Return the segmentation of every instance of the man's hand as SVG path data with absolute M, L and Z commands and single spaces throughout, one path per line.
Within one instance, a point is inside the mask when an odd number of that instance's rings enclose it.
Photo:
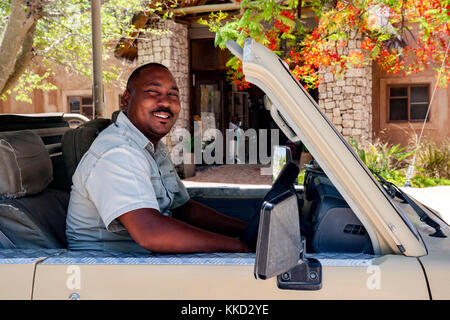
M 173 217 L 200 228 L 213 232 L 235 237 L 240 236 L 245 229 L 247 225 L 245 221 L 224 215 L 209 207 L 191 199 L 179 207 L 171 210 Z
M 161 253 L 180 253 L 203 252 L 250 252 L 249 248 L 242 242 L 233 238 L 201 229 L 173 218 L 162 215 L 156 209 L 144 208 L 127 212 L 118 218 L 128 231 L 132 237 L 139 245 L 148 250 Z

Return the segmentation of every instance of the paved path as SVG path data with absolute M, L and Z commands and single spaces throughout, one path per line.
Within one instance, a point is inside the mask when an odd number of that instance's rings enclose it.
M 400 188 L 405 192 L 410 195 L 417 200 L 421 202 L 425 205 L 439 212 L 442 217 L 446 222 L 450 224 L 450 186 L 437 186 L 439 187 L 419 188 Z
M 244 164 L 237 164 L 235 165 L 225 165 L 213 168 L 209 170 L 202 172 L 195 176 L 185 179 L 184 181 L 204 183 L 225 184 L 237 184 L 260 185 L 272 185 L 272 176 L 270 175 L 261 174 L 261 169 L 268 166 Z

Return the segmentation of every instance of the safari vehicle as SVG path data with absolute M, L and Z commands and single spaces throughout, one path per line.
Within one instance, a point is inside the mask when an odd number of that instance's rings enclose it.
M 100 251 L 67 251 L 64 229 L 71 169 L 86 148 L 85 141 L 92 140 L 110 120 L 95 119 L 75 129 L 63 125 L 63 142 L 59 145 L 35 124 L 27 130 L 9 129 L 1 134 L 1 193 L 15 196 L 11 199 L 0 200 L 0 242 L 3 247 L 0 251 L 0 299 L 294 299 L 450 299 L 450 240 L 446 237 L 449 227 L 436 213 L 403 194 L 393 186 L 375 177 L 359 159 L 357 155 L 319 109 L 317 105 L 290 73 L 284 63 L 270 50 L 251 39 L 247 39 L 243 48 L 230 41 L 229 49 L 242 60 L 246 80 L 260 87 L 271 100 L 271 115 L 291 141 L 302 141 L 317 161 L 309 167 L 303 188 L 293 187 L 293 178 L 299 172 L 296 165 L 288 162 L 271 189 L 207 188 L 189 188 L 190 197 L 209 205 L 224 213 L 254 222 L 251 218 L 255 206 L 260 213 L 256 253 L 146 254 Z M 311 224 L 310 234 L 303 232 L 306 223 Z M 64 123 L 63 119 L 56 117 L 51 121 Z M 79 139 L 78 131 L 83 132 L 84 140 Z

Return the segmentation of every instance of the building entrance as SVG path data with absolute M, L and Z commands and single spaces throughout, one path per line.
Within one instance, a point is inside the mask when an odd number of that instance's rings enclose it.
M 225 146 L 226 129 L 241 129 L 245 131 L 252 129 L 256 131 L 259 149 L 260 129 L 266 129 L 266 134 L 264 138 L 267 143 L 268 158 L 270 157 L 271 129 L 278 128 L 271 118 L 269 111 L 265 109 L 263 101 L 264 93 L 257 87 L 253 85 L 244 91 L 239 91 L 236 85 L 232 85 L 228 79 L 226 63 L 228 59 L 228 51 L 215 48 L 213 39 L 191 40 L 191 95 L 190 104 L 191 116 L 190 126 L 191 134 L 200 134 L 195 131 L 194 124 L 195 120 L 200 127 L 202 138 L 202 148 L 215 141 L 214 130 L 208 129 L 217 129 L 221 134 L 223 139 L 223 152 L 225 158 L 227 152 L 231 152 L 231 147 L 236 153 L 239 148 L 238 141 Z M 249 161 L 249 137 L 245 136 L 245 156 L 240 163 Z M 279 131 L 280 143 L 285 142 L 285 136 Z M 222 163 L 226 163 L 226 159 L 224 158 Z

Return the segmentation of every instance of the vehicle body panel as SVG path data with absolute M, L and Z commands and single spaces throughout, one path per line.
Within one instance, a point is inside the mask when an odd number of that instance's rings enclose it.
M 431 294 L 433 300 L 443 299 L 447 300 L 450 299 L 450 294 L 449 290 L 450 286 L 450 254 L 448 249 L 450 246 L 450 241 L 439 239 L 436 244 L 436 247 L 432 246 L 427 246 L 429 249 L 429 254 L 419 258 L 425 270 Z
M 0 291 L 0 300 L 27 300 L 31 299 L 32 292 L 33 280 L 35 268 L 35 263 L 29 264 L 0 264 L 0 288 L 3 288 Z
M 444 299 L 449 300 L 450 298 L 450 238 L 438 238 L 429 236 L 435 231 L 424 224 L 419 225 L 419 231 L 423 238 L 429 254 L 419 257 L 420 262 L 423 266 L 428 282 L 431 294 L 433 300 Z M 445 224 L 441 223 L 441 227 L 447 235 L 450 234 L 450 228 Z M 439 222 L 439 220 L 436 216 L 435 220 Z
M 0 289 L 0 300 L 9 299 L 17 299 L 26 300 L 31 299 L 35 273 L 35 269 L 37 264 L 46 258 L 60 251 L 61 250 L 43 250 L 27 249 L 23 250 L 9 249 L 2 249 L 0 252 Z
M 311 255 L 319 258 L 323 266 L 323 286 L 321 290 L 311 291 L 281 290 L 277 288 L 276 278 L 263 281 L 254 279 L 253 272 L 254 254 L 225 254 L 223 259 L 219 254 L 200 254 L 196 257 L 156 255 L 151 260 L 149 257 L 135 258 L 106 257 L 100 254 L 98 259 L 91 253 L 89 258 L 64 258 L 64 254 L 48 259 L 37 265 L 33 299 L 68 299 L 71 294 L 76 293 L 83 299 L 223 299 L 230 300 L 255 299 L 429 299 L 427 285 L 420 265 L 416 258 L 394 255 L 379 257 L 354 254 L 333 254 Z M 78 267 L 79 289 L 70 286 L 73 266 Z

